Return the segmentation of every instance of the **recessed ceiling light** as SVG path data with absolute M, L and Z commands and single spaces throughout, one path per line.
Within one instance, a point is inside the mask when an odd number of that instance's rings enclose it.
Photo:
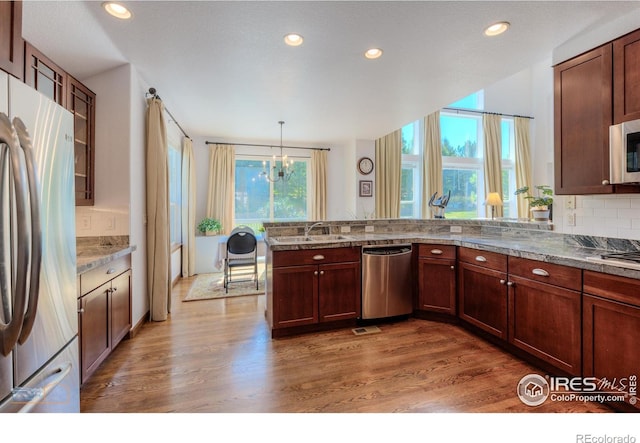
M 379 58 L 382 54 L 383 52 L 381 49 L 377 48 L 372 48 L 367 50 L 364 54 L 364 56 L 368 59 L 375 59 Z
M 508 30 L 510 26 L 509 22 L 504 21 L 502 22 L 498 22 L 494 24 L 491 25 L 485 29 L 484 34 L 487 36 L 496 36 L 503 33 Z
M 104 2 L 102 5 L 106 12 L 115 17 L 121 19 L 128 19 L 132 17 L 131 13 L 126 7 L 119 3 L 113 2 Z
M 304 39 L 301 35 L 295 33 L 292 33 L 285 35 L 284 40 L 287 45 L 292 46 L 298 46 L 302 44 Z

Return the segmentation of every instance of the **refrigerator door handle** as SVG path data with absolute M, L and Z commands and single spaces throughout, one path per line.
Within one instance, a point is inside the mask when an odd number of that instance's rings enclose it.
M 16 213 L 14 219 L 17 223 L 15 244 L 17 248 L 17 258 L 14 264 L 16 269 L 15 280 L 12 280 L 11 287 L 13 307 L 10 321 L 5 324 L 0 324 L 0 352 L 6 357 L 14 347 L 19 337 L 23 322 L 26 304 L 26 291 L 27 277 L 26 272 L 28 268 L 29 260 L 28 233 L 26 225 L 26 201 L 27 186 L 25 172 L 20 159 L 20 150 L 17 135 L 8 117 L 0 112 L 0 143 L 8 145 L 13 180 L 13 189 L 8 191 L 16 197 L 14 201 Z
M 42 236 L 40 216 L 40 205 L 33 147 L 32 141 L 24 124 L 18 117 L 13 119 L 13 125 L 16 131 L 21 147 L 24 152 L 29 191 L 31 235 L 31 270 L 28 301 L 27 307 L 18 343 L 23 344 L 30 335 L 36 316 L 39 295 L 41 260 L 42 262 Z
M 37 388 L 29 388 L 31 397 L 26 403 L 17 413 L 28 413 L 45 399 L 69 374 L 73 368 L 73 364 L 70 362 L 65 365 L 57 368 L 49 375 L 50 381 L 49 381 L 41 387 Z

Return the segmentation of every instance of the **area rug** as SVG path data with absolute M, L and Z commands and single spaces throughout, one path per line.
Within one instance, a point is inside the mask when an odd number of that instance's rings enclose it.
M 234 276 L 238 281 L 231 282 L 229 287 L 227 294 L 223 285 L 224 274 L 222 272 L 199 274 L 196 278 L 191 288 L 183 301 L 192 301 L 214 299 L 243 296 L 248 295 L 257 295 L 264 294 L 265 288 L 265 283 L 264 264 L 259 263 L 258 270 L 258 290 L 256 290 L 256 284 L 255 280 L 240 281 L 238 280 L 246 278 L 240 275 Z

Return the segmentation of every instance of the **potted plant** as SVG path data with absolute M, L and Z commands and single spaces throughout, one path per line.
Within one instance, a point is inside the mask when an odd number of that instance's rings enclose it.
M 514 195 L 525 194 L 524 198 L 528 200 L 534 221 L 544 221 L 549 220 L 550 207 L 553 202 L 553 190 L 547 185 L 536 185 L 534 196 L 529 192 L 530 188 L 527 186 L 517 189 L 514 194 Z
M 209 236 L 218 234 L 222 229 L 221 225 L 219 221 L 215 219 L 207 217 L 205 218 L 198 224 L 197 229 L 205 235 Z

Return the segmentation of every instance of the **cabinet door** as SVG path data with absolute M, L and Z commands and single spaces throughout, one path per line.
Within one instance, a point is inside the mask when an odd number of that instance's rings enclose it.
M 622 382 L 628 387 L 631 377 L 635 377 L 634 381 L 637 387 L 640 364 L 640 354 L 638 350 L 638 344 L 640 337 L 640 307 L 616 302 L 585 294 L 583 306 L 583 362 L 584 376 L 591 377 L 596 377 L 602 381 L 608 381 L 619 387 Z M 637 402 L 636 407 L 640 406 Z
M 419 309 L 427 311 L 438 312 L 455 315 L 456 313 L 456 292 L 455 261 L 447 260 L 421 258 L 418 262 L 419 264 L 418 276 L 419 284 Z
M 75 164 L 75 181 L 76 205 L 80 206 L 93 205 L 94 201 L 95 135 L 94 136 L 95 115 L 94 104 L 96 95 L 73 77 L 67 76 L 67 107 L 74 115 Z
M 87 294 L 80 299 L 81 312 L 80 317 L 81 357 L 81 363 L 82 381 L 84 382 L 88 377 L 110 353 L 111 345 L 109 314 L 110 307 L 109 306 L 111 283 L 108 282 Z
M 465 263 L 459 263 L 459 269 L 460 313 L 460 318 L 480 328 L 489 333 L 506 340 L 507 336 L 507 296 L 506 273 Z
M 129 271 L 113 279 L 111 290 L 111 345 L 112 349 L 128 334 L 131 328 L 131 296 L 130 292 L 131 284 L 131 272 Z
M 614 124 L 636 119 L 640 119 L 640 29 L 613 42 L 613 61 L 614 65 L 613 69 L 614 75 L 613 87 L 614 93 Z
M 535 356 L 572 375 L 581 375 L 581 292 L 567 289 L 510 275 L 508 304 L 509 308 L 509 342 Z
M 555 194 L 597 194 L 613 192 L 613 185 L 603 185 L 603 180 L 609 180 L 609 127 L 612 123 L 612 44 L 607 44 L 554 67 L 554 148 Z
M 29 85 L 62 106 L 66 106 L 65 88 L 66 78 L 66 73 L 52 61 L 26 41 L 25 46 L 25 83 Z
M 299 266 L 273 268 L 273 316 L 274 328 L 290 327 L 318 323 L 318 278 L 316 265 Z
M 1 69 L 22 80 L 24 76 L 24 55 L 22 33 L 22 1 L 0 1 L 0 69 Z
M 322 265 L 318 266 L 319 280 L 319 321 L 322 322 L 342 320 L 356 318 L 360 316 L 361 299 L 360 284 L 361 279 L 360 266 L 360 262 L 352 262 L 350 263 L 338 263 Z

